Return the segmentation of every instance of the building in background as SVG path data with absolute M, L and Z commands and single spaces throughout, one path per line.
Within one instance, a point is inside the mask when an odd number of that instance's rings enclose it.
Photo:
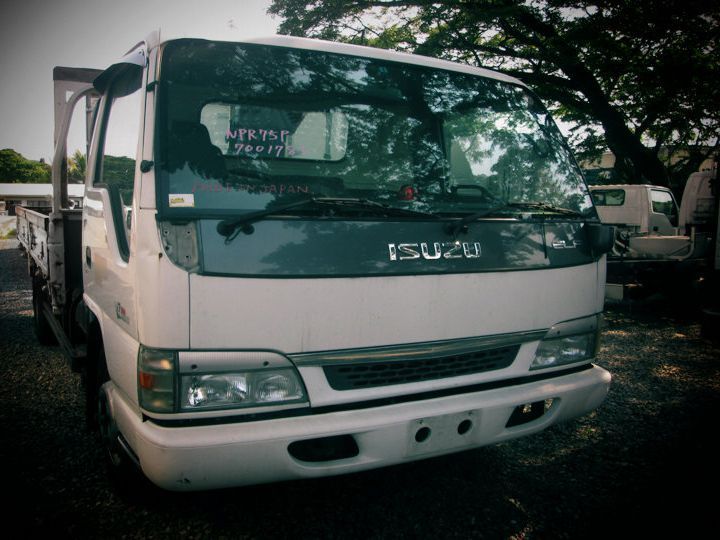
M 48 183 L 0 183 L 0 213 L 10 215 L 14 215 L 14 208 L 19 205 L 30 208 L 46 208 L 51 205 L 52 197 L 52 184 Z M 77 207 L 81 207 L 84 194 L 84 184 L 68 184 L 68 195 L 70 200 Z

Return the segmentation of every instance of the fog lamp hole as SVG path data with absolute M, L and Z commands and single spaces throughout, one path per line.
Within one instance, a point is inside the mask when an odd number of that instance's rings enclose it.
M 416 442 L 421 443 L 427 440 L 430 436 L 431 432 L 430 428 L 426 427 L 422 427 L 416 432 L 415 437 Z
M 458 434 L 463 435 L 470 431 L 473 425 L 471 420 L 467 419 L 466 419 L 459 423 L 457 430 Z
M 522 425 L 540 418 L 546 411 L 546 406 L 545 401 L 539 401 L 516 406 L 505 427 L 507 428 Z
M 296 459 L 300 461 L 312 463 L 331 461 L 356 457 L 359 453 L 359 448 L 354 438 L 350 435 L 341 435 L 293 442 L 288 447 L 288 452 Z

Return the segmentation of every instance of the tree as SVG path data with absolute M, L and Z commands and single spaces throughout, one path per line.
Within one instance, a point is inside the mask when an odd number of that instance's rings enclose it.
M 126 203 L 132 200 L 135 170 L 135 160 L 131 158 L 123 156 L 114 156 L 106 154 L 103 157 L 102 171 L 103 182 L 110 185 L 116 185 L 120 191 L 122 198 Z
M 80 150 L 76 150 L 68 160 L 68 181 L 71 182 L 81 183 L 85 181 L 86 171 L 86 156 Z
M 522 79 L 553 107 L 555 116 L 574 125 L 570 140 L 581 158 L 597 157 L 606 146 L 616 155 L 615 174 L 625 181 L 669 185 L 672 176 L 682 182 L 708 156 L 718 151 L 720 62 L 717 56 L 720 4 L 698 0 L 662 0 L 658 2 L 632 2 L 625 0 L 603 0 L 596 2 L 553 0 L 526 2 L 515 0 L 361 0 L 335 1 L 274 0 L 268 12 L 283 18 L 279 32 L 390 48 L 493 68 Z M 676 162 L 664 161 L 663 156 L 680 149 L 684 151 L 684 158 Z
M 50 182 L 50 176 L 51 170 L 50 166 L 44 163 L 27 159 L 19 153 L 11 149 L 2 149 L 0 152 L 0 182 L 15 183 L 45 183 Z

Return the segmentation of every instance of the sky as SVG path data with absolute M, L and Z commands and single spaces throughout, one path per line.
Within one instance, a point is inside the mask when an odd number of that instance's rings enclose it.
M 53 146 L 53 98 L 52 69 L 56 66 L 82 67 L 103 69 L 110 65 L 151 32 L 159 29 L 164 33 L 206 36 L 232 41 L 275 34 L 280 21 L 265 14 L 271 0 L 0 0 L 0 149 L 12 148 L 30 159 L 52 162 Z M 69 142 L 69 153 L 84 146 L 81 129 L 74 129 Z

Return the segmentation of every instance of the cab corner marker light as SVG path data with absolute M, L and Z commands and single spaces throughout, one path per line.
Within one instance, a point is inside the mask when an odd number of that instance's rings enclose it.
M 147 411 L 163 413 L 173 412 L 175 408 L 175 377 L 177 361 L 175 351 L 152 349 L 141 346 L 138 355 L 138 398 L 141 407 Z

